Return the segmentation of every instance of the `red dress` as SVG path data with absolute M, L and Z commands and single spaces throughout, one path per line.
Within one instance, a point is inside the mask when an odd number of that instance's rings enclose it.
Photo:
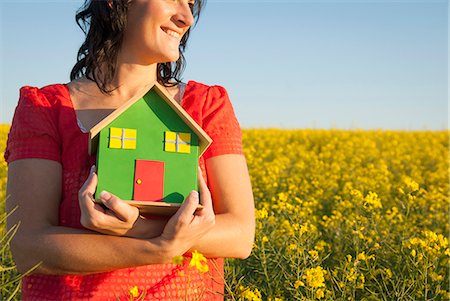
M 95 156 L 88 156 L 88 134 L 80 130 L 67 85 L 55 84 L 40 89 L 28 86 L 21 88 L 19 102 L 16 108 L 4 156 L 7 163 L 17 160 L 28 158 L 41 158 L 60 162 L 63 168 L 62 195 L 59 211 L 59 225 L 67 227 L 83 228 L 80 222 L 80 210 L 77 196 L 80 188 L 87 178 L 90 168 L 96 161 Z M 223 300 L 223 259 L 208 259 L 210 273 L 202 274 L 195 270 L 171 264 L 158 264 L 122 269 L 110 272 L 85 275 L 69 275 L 65 276 L 36 274 L 25 277 L 22 282 L 22 300 L 130 300 L 130 289 L 136 286 L 140 294 L 144 292 L 147 300 Z M 191 116 L 213 139 L 213 143 L 198 161 L 206 180 L 205 160 L 211 157 L 224 154 L 243 154 L 241 139 L 241 131 L 226 91 L 222 86 L 208 86 L 190 80 L 186 86 L 181 105 Z M 180 270 L 190 274 L 182 276 Z

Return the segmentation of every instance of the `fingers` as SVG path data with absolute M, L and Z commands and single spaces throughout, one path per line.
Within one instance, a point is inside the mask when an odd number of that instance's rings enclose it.
M 81 212 L 80 222 L 84 227 L 101 233 L 113 235 L 125 235 L 134 225 L 139 216 L 139 210 L 129 205 L 116 196 L 103 190 L 99 198 L 106 207 L 105 209 L 101 204 L 95 202 L 93 195 L 95 192 L 98 181 L 94 165 L 91 169 L 91 170 L 88 178 L 80 190 L 78 195 Z
M 173 218 L 180 220 L 184 222 L 189 223 L 192 219 L 196 209 L 197 209 L 199 202 L 199 196 L 197 191 L 191 191 L 190 193 L 184 202 L 181 206 L 176 213 Z
M 213 228 L 215 224 L 215 217 L 212 206 L 211 194 L 204 179 L 203 179 L 201 170 L 200 169 L 198 177 L 200 194 L 196 191 L 192 191 L 185 200 L 178 211 L 175 214 L 167 223 L 160 238 L 168 243 L 169 247 L 174 249 L 176 254 L 182 254 L 191 248 L 196 242 Z M 204 208 L 196 212 L 200 201 L 198 197 L 201 197 Z
M 109 209 L 114 212 L 114 213 L 120 220 L 125 221 L 135 220 L 139 215 L 139 210 L 136 208 L 126 203 L 116 196 L 106 191 L 102 191 L 100 194 L 101 199 L 104 205 Z
M 89 192 L 92 196 L 95 192 L 98 180 L 96 172 L 95 173 L 96 169 L 95 165 L 93 165 L 90 170 L 90 173 L 88 178 L 80 190 L 80 191 L 84 191 Z
M 95 166 L 94 164 L 91 168 L 89 176 L 79 191 L 78 197 L 79 199 L 80 207 L 85 209 L 86 210 L 91 210 L 96 206 L 95 201 L 93 195 L 95 192 L 98 180 L 97 176 L 95 172 Z
M 194 214 L 198 206 L 199 202 L 198 192 L 192 190 L 180 208 L 172 218 L 167 223 L 160 238 L 168 243 L 172 247 L 177 250 L 175 254 L 182 254 L 191 248 L 196 241 L 210 230 L 214 224 L 214 214 L 209 214 L 205 215 L 199 214 Z M 204 209 L 198 212 L 204 211 Z
M 202 171 L 199 166 L 198 171 L 198 182 L 200 194 L 200 203 L 205 207 L 202 211 L 206 209 L 207 210 L 212 210 L 212 201 L 211 194 L 207 185 L 203 177 Z

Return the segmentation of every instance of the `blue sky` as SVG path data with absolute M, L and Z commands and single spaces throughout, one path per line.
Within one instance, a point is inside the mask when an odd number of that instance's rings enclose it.
M 242 127 L 321 128 L 419 130 L 425 129 L 439 130 L 448 128 L 448 26 L 449 5 L 447 0 L 376 0 L 344 1 L 338 0 L 292 1 L 219 1 L 209 0 L 200 21 L 192 34 L 186 55 L 188 63 L 184 76 L 185 81 L 192 79 L 209 84 L 219 84 L 227 89 Z M 68 82 L 70 72 L 83 37 L 74 20 L 75 12 L 84 1 L 18 1 L 0 0 L 0 123 L 10 123 L 18 98 L 18 90 L 22 85 L 42 86 L 53 83 Z

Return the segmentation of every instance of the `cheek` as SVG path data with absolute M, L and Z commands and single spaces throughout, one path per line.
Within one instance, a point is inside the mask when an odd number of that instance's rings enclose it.
M 127 18 L 126 33 L 130 34 L 131 35 L 134 33 L 139 31 L 142 26 L 143 20 L 145 20 L 145 15 L 138 5 L 133 5 L 131 6 L 130 6 L 127 14 Z
M 171 17 L 176 14 L 176 9 L 175 5 L 177 4 L 172 1 L 162 0 L 148 0 L 145 9 L 148 18 L 152 20 L 156 23 L 161 23 L 161 25 L 168 22 L 171 22 Z
M 126 39 L 132 41 L 132 43 L 141 43 L 155 35 L 155 26 L 144 10 L 138 11 L 140 10 L 135 9 L 128 14 L 127 26 L 125 31 Z

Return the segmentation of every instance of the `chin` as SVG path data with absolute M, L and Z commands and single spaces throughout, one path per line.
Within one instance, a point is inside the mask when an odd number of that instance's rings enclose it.
M 163 62 L 176 62 L 180 57 L 180 56 L 179 52 L 169 55 L 166 55 L 165 61 Z
M 167 61 L 168 62 L 172 63 L 176 62 L 179 58 L 179 56 L 175 58 L 173 58 Z

